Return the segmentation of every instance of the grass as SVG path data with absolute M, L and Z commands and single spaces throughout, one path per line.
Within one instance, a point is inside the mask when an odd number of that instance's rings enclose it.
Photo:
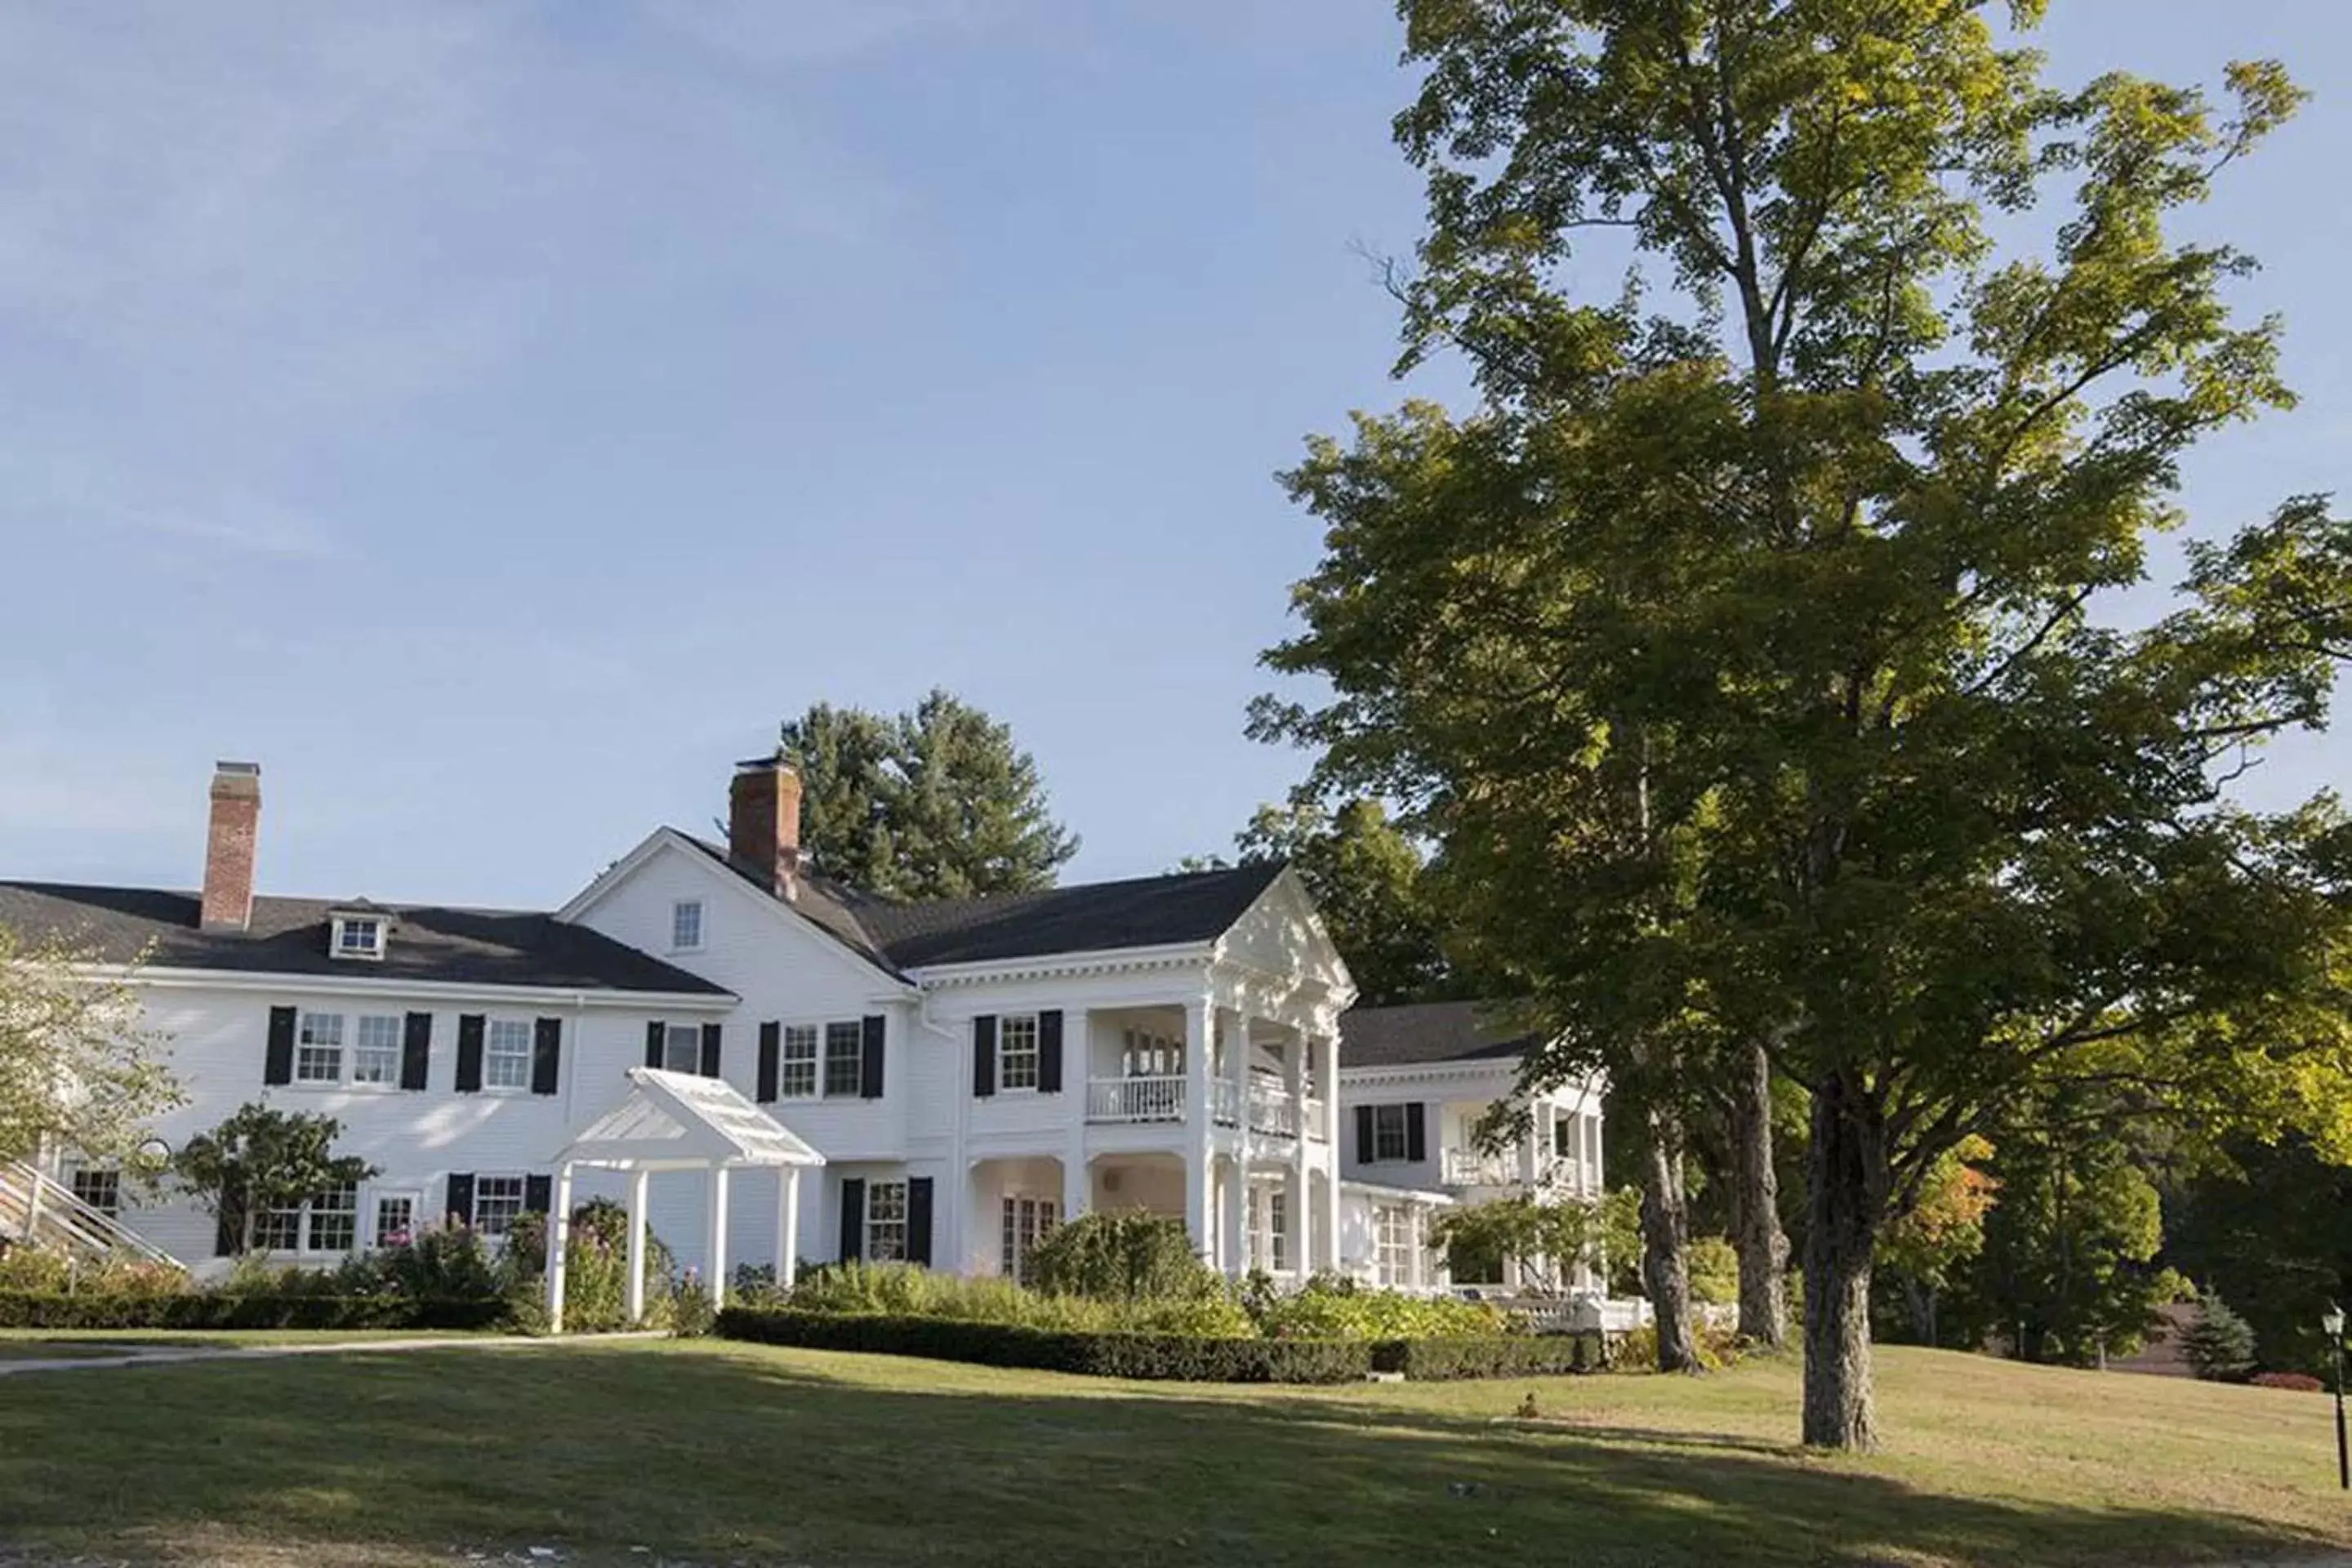
M 453 1349 L 42 1373 L 0 1384 L 0 1547 L 192 1561 L 446 1563 L 453 1550 L 561 1545 L 588 1563 L 648 1563 L 630 1547 L 728 1563 L 861 1564 L 2127 1564 L 2248 1560 L 2352 1546 L 2352 1516 L 2335 1491 L 2329 1405 L 2312 1394 L 2026 1367 L 1938 1352 L 1881 1352 L 1885 1454 L 1833 1458 L 1795 1449 L 1797 1376 L 1786 1363 L 1755 1363 L 1701 1381 L 1640 1376 L 1311 1390 L 1126 1384 L 951 1364 L 695 1342 L 639 1342 L 489 1354 Z M 1532 1388 L 1541 1419 L 1511 1415 Z

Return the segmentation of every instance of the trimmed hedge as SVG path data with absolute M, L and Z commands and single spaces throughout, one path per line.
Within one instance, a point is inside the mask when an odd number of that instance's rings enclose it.
M 1368 1342 L 1256 1340 L 1119 1332 L 1080 1332 L 919 1317 L 732 1307 L 719 1313 L 714 1331 L 721 1337 L 793 1347 L 902 1355 L 1129 1379 L 1237 1383 L 1330 1384 L 1361 1380 L 1371 1372 L 1373 1346 Z
M 1374 1370 L 1402 1373 L 1411 1381 L 1432 1381 L 1600 1372 L 1603 1364 L 1603 1348 L 1598 1332 L 1560 1335 L 1433 1338 L 1383 1342 L 1374 1348 Z
M 220 1330 L 490 1329 L 508 1325 L 510 1305 L 499 1300 L 424 1300 L 391 1296 L 240 1295 L 223 1292 L 186 1292 L 150 1295 L 0 1291 L 0 1328 L 65 1330 Z

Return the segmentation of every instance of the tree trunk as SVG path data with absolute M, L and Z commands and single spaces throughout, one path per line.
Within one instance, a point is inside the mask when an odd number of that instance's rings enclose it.
M 1808 1218 L 1804 1253 L 1804 1384 L 1802 1436 L 1808 1446 L 1862 1450 L 1876 1447 L 1869 1303 L 1874 1239 L 1885 1188 L 1876 1110 L 1843 1071 L 1834 1069 L 1814 1085 L 1808 1173 Z
M 1728 1121 L 1732 1164 L 1730 1203 L 1739 1279 L 1738 1334 L 1751 1345 L 1774 1352 L 1787 1348 L 1786 1272 L 1790 1245 L 1779 1219 L 1769 1060 L 1761 1044 L 1749 1047 L 1735 1073 Z
M 1643 1279 L 1654 1315 L 1658 1367 L 1661 1372 L 1702 1372 L 1693 1332 L 1687 1257 L 1687 1217 L 1683 1170 L 1684 1137 L 1679 1111 L 1654 1107 L 1649 1113 L 1648 1171 L 1641 1205 Z

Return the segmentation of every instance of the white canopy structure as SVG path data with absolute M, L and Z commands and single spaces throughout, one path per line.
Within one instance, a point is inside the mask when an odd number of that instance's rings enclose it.
M 633 1324 L 644 1314 L 646 1216 L 649 1176 L 656 1171 L 705 1170 L 709 1180 L 707 1288 L 714 1306 L 723 1304 L 726 1288 L 729 1177 L 736 1168 L 772 1168 L 779 1172 L 778 1284 L 789 1287 L 796 1266 L 800 1172 L 824 1164 L 824 1156 L 723 1079 L 641 1067 L 627 1070 L 633 1089 L 621 1104 L 594 1120 L 552 1159 L 557 1177 L 548 1226 L 547 1305 L 551 1332 L 562 1332 L 573 1172 L 580 1165 L 632 1173 L 627 1210 L 627 1313 Z

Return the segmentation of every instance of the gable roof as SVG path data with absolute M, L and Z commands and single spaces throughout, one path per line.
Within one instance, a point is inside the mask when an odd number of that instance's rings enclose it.
M 631 1094 L 575 1135 L 550 1163 L 642 1170 L 707 1168 L 726 1165 L 778 1166 L 821 1166 L 826 1162 L 819 1152 L 723 1079 L 639 1067 L 627 1069 Z
M 543 912 L 386 905 L 382 910 L 397 923 L 382 959 L 361 962 L 330 956 L 329 914 L 359 907 L 357 900 L 255 897 L 247 931 L 206 932 L 199 929 L 200 895 L 187 891 L 0 881 L 0 922 L 35 941 L 55 939 L 87 948 L 101 962 L 128 963 L 142 955 L 153 967 L 598 991 L 726 994 L 724 988 L 590 930 Z
M 1350 1009 L 1340 1016 L 1339 1066 L 1343 1068 L 1516 1059 L 1538 1042 L 1538 1034 L 1503 1027 L 1493 1021 L 1491 1003 L 1440 1002 Z
M 1213 941 L 1232 927 L 1283 870 L 1281 862 L 1263 862 L 1239 867 L 957 900 L 901 902 L 866 894 L 817 876 L 804 876 L 791 907 L 871 962 L 896 973 L 934 964 L 996 962 L 1073 952 L 1097 952 Z M 720 846 L 681 832 L 680 836 L 764 892 L 769 890 L 765 874 L 736 860 Z

